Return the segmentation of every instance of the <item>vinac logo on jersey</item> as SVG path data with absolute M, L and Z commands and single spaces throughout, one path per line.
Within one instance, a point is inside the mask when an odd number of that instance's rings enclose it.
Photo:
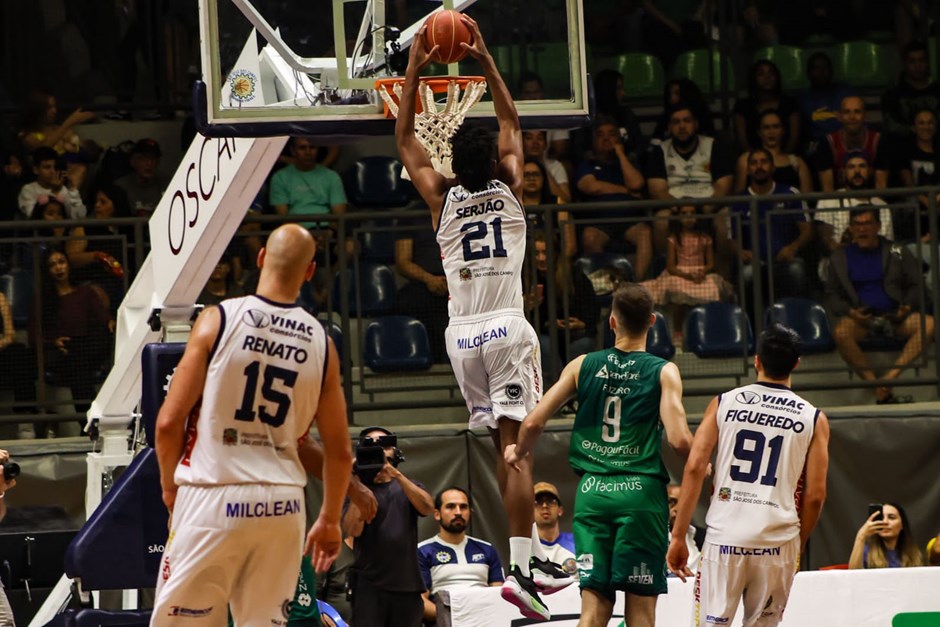
M 268 315 L 262 311 L 253 309 L 248 309 L 243 315 L 243 321 L 251 327 L 260 329 L 268 327 L 270 323 Z
M 736 394 L 735 400 L 740 403 L 748 405 L 758 404 L 761 400 L 760 395 L 752 391 L 743 391 Z

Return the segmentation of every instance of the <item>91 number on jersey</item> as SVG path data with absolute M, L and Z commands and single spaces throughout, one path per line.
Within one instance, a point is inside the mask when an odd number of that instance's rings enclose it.
M 748 429 L 741 429 L 736 435 L 733 453 L 736 459 L 749 464 L 746 471 L 742 465 L 732 464 L 730 470 L 730 476 L 732 480 L 748 483 L 754 483 L 758 481 L 763 486 L 777 486 L 777 472 L 784 439 L 782 435 L 775 436 L 768 441 L 762 432 Z M 764 454 L 767 448 L 770 452 L 765 473 L 760 477 Z

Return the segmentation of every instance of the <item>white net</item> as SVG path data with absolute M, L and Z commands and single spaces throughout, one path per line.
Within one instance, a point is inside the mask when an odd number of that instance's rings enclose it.
M 425 82 L 419 83 L 418 94 L 423 110 L 415 116 L 415 135 L 425 148 L 435 170 L 448 178 L 454 177 L 451 165 L 451 150 L 449 140 L 462 123 L 468 111 L 479 101 L 486 91 L 486 82 L 482 80 L 472 80 L 467 83 L 465 89 L 461 90 L 456 80 L 450 80 L 447 86 L 447 96 L 443 108 L 439 109 L 432 87 Z M 380 88 L 379 93 L 393 115 L 397 118 L 398 114 L 403 82 L 396 82 L 391 86 L 392 94 L 385 88 Z M 407 170 L 402 173 L 404 178 L 409 178 Z

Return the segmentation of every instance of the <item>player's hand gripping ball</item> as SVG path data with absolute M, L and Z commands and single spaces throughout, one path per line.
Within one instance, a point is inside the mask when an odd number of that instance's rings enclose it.
M 437 52 L 432 55 L 432 60 L 438 63 L 447 64 L 458 62 L 467 55 L 467 50 L 461 46 L 461 42 L 473 45 L 473 36 L 469 29 L 463 21 L 459 12 L 452 10 L 443 10 L 434 14 L 426 20 L 427 30 L 427 47 L 429 51 L 435 46 L 439 46 Z

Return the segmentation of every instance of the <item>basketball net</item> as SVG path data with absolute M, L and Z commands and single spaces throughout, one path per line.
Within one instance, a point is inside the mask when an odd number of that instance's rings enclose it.
M 486 91 L 486 82 L 482 77 L 439 78 L 421 79 L 418 88 L 418 111 L 415 116 L 415 136 L 424 147 L 435 170 L 447 178 L 455 177 L 451 166 L 451 147 L 449 141 L 464 120 L 467 113 L 482 97 Z M 404 79 L 398 78 L 393 80 L 385 79 L 377 82 L 378 90 L 387 107 L 386 111 L 392 116 L 397 118 Z M 447 95 L 443 107 L 439 109 L 434 94 L 443 92 L 445 87 Z M 402 178 L 411 179 L 405 168 L 402 173 Z

